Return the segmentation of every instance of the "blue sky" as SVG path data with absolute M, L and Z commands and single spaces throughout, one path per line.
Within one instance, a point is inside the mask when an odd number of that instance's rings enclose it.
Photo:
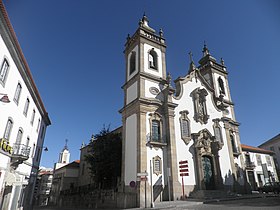
M 241 123 L 240 127 L 241 143 L 256 146 L 280 133 L 279 124 L 280 111 L 279 107 L 280 47 L 280 2 L 276 0 L 237 0 L 233 1 L 215 0 L 210 1 L 202 0 L 191 1 L 179 0 L 168 1 L 150 0 L 135 1 L 129 0 L 98 0 L 50 0 L 46 1 L 28 0 L 21 1 L 11 0 L 3 0 L 23 51 L 52 122 L 46 133 L 45 144 L 50 150 L 42 155 L 41 166 L 52 167 L 65 143 L 65 139 L 69 140 L 68 144 L 71 154 L 71 160 L 79 159 L 79 149 L 83 141 L 88 144 L 91 135 L 96 133 L 105 125 L 111 124 L 112 129 L 121 125 L 121 115 L 117 112 L 123 105 L 123 91 L 121 87 L 124 83 L 125 74 L 124 57 L 123 51 L 126 38 L 128 33 L 133 34 L 138 26 L 138 22 L 145 12 L 150 22 L 150 26 L 157 30 L 163 28 L 167 44 L 167 52 L 166 56 L 167 70 L 174 79 L 187 73 L 189 64 L 188 52 L 192 50 L 195 63 L 201 58 L 204 39 L 212 55 L 219 61 L 222 56 L 229 71 L 229 80 L 232 98 L 235 104 L 236 120 Z

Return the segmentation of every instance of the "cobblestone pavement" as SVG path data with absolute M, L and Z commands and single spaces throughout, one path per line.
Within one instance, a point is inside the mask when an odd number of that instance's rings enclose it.
M 280 210 L 280 195 L 261 195 L 261 194 L 257 196 L 250 196 L 252 197 L 247 196 L 233 199 L 234 198 L 228 199 L 217 199 L 205 201 L 206 202 L 192 200 L 182 201 L 176 201 L 156 203 L 154 208 L 138 208 L 126 209 L 129 210 L 144 210 L 159 209 L 176 210 L 174 209 L 183 210 L 183 209 L 190 210 L 204 210 L 208 209 L 219 210 L 225 209 L 244 210 L 260 209 L 269 210 Z M 52 208 L 46 207 L 44 208 L 34 208 L 33 210 L 85 210 L 87 209 L 73 208 Z

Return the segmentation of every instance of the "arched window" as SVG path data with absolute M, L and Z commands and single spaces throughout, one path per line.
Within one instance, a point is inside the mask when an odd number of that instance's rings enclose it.
M 6 126 L 5 132 L 4 133 L 4 137 L 3 138 L 7 140 L 9 140 L 9 139 L 13 125 L 13 123 L 12 119 L 8 119 Z
M 130 70 L 129 68 L 129 74 L 132 74 L 136 69 L 136 52 L 132 51 L 132 52 L 130 56 L 129 62 L 129 66 Z
M 230 137 L 230 139 L 232 147 L 232 149 L 233 153 L 237 153 L 238 152 L 237 149 L 234 136 L 231 132 Z
M 27 98 L 24 109 L 23 113 L 26 117 L 27 115 L 29 106 L 30 102 L 31 101 Z
M 148 58 L 149 64 L 149 68 L 156 69 L 157 71 L 158 67 L 158 56 L 154 49 L 153 47 L 153 49 L 149 51 Z
M 18 131 L 18 132 L 16 140 L 16 144 L 19 144 L 17 145 L 21 144 L 23 133 L 23 131 L 21 127 Z
M 152 120 L 152 133 L 151 138 L 152 136 L 152 141 L 159 142 L 161 140 L 160 135 L 160 122 L 157 120 Z
M 2 84 L 3 85 L 4 85 L 6 80 L 9 68 L 9 64 L 7 60 L 8 59 L 4 59 L 1 66 L 0 75 L 0 81 Z
M 15 93 L 14 98 L 15 103 L 18 104 L 21 92 L 22 88 L 21 84 L 19 83 L 18 82 Z
M 225 90 L 224 83 L 221 77 L 219 77 L 218 80 L 220 94 L 225 94 Z
M 29 146 L 30 140 L 29 136 L 28 138 L 27 136 L 26 142 L 26 146 Z
M 32 124 L 30 125 L 33 125 L 35 117 L 35 113 L 36 113 L 35 109 L 33 109 L 32 115 L 30 123 Z

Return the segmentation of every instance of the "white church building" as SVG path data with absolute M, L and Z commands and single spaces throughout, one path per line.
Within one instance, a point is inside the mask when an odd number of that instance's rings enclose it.
M 222 59 L 219 63 L 210 53 L 205 44 L 203 50 L 203 55 L 197 68 L 190 53 L 190 66 L 186 76 L 180 77 L 174 81 L 176 87 L 172 87 L 171 78 L 166 69 L 166 42 L 161 29 L 158 35 L 155 30 L 149 26 L 147 17 L 144 15 L 140 21 L 139 26 L 133 36 L 128 36 L 125 46 L 126 72 L 125 83 L 122 87 L 124 91 L 124 105 L 121 110 L 123 126 L 123 150 L 122 187 L 124 207 L 135 206 L 142 206 L 161 200 L 175 200 L 191 195 L 204 195 L 211 191 L 244 191 L 245 176 L 243 175 L 244 163 L 241 153 L 239 130 L 239 124 L 235 118 L 235 113 L 229 86 L 227 69 Z

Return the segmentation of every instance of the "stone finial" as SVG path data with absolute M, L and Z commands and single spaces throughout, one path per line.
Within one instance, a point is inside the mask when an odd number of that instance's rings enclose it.
M 90 141 L 91 142 L 93 142 L 95 138 L 94 139 L 94 134 L 92 134 Z
M 130 34 L 128 34 L 126 39 L 127 39 L 128 42 L 131 38 L 130 39 Z
M 170 72 L 168 72 L 167 77 L 168 86 L 169 85 L 171 85 L 171 81 L 172 79 Z
M 163 32 L 162 28 L 160 28 L 159 33 L 160 37 L 163 37 Z
M 203 56 L 210 55 L 209 49 L 207 48 L 206 41 L 204 41 L 204 45 L 203 49 L 202 53 L 203 51 Z
M 190 62 L 189 69 L 189 73 L 196 70 L 196 67 L 193 61 L 193 56 L 192 58 L 193 55 L 191 51 L 189 53 Z
M 225 64 L 223 58 L 222 57 L 220 62 L 222 63 L 220 64 L 224 66 Z
M 193 55 L 191 51 L 187 54 L 189 54 L 190 62 L 193 62 L 193 56 L 192 58 Z

